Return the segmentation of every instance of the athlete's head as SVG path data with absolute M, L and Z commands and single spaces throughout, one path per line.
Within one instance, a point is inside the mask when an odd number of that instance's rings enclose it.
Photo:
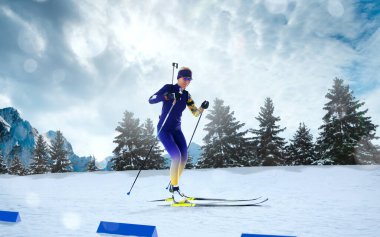
M 187 67 L 182 67 L 179 71 L 177 76 L 178 84 L 182 89 L 186 89 L 186 88 L 190 83 L 192 79 L 192 71 Z

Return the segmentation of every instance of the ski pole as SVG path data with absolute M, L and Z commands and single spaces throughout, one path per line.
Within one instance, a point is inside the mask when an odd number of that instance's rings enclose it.
M 203 111 L 200 115 L 199 119 L 198 120 L 195 128 L 193 132 L 192 136 L 188 145 L 188 150 L 191 144 L 191 140 L 192 141 L 194 135 L 199 123 L 203 113 Z
M 139 171 L 127 195 L 130 195 L 131 192 L 141 172 L 144 167 L 149 156 L 155 144 L 157 139 L 169 116 L 176 102 L 176 100 L 174 100 L 172 105 L 163 122 L 160 129 L 157 134 L 151 147 L 148 153 L 143 161 L 143 163 L 140 167 Z
M 195 128 L 192 135 L 189 143 L 187 148 L 189 151 L 189 148 L 191 144 L 193 137 L 196 131 L 201 118 L 203 114 L 203 111 L 200 115 Z M 170 186 L 171 182 L 170 180 L 169 183 L 167 187 L 166 188 L 167 190 Z
M 140 168 L 138 173 L 127 195 L 130 195 L 131 192 L 142 170 L 146 163 L 146 161 L 148 158 L 153 148 L 160 133 L 162 129 L 165 124 L 167 119 L 173 108 L 176 102 L 176 100 L 174 100 L 172 105 L 162 124 L 160 129 L 157 134 L 151 147 L 147 155 L 143 161 L 143 163 Z M 174 75 L 174 69 L 177 68 L 178 70 L 178 63 L 173 62 L 172 64 L 173 68 L 172 79 L 172 83 L 173 85 Z

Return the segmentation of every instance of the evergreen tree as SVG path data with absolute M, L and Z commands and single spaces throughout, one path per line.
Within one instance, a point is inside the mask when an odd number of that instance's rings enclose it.
M 114 165 L 114 162 L 112 160 L 112 158 L 108 160 L 105 167 L 105 170 L 115 170 L 113 169 Z
M 13 175 L 17 175 L 22 176 L 27 175 L 27 171 L 22 164 L 18 156 L 15 156 L 12 160 L 9 170 L 9 173 Z
M 0 174 L 4 174 L 9 172 L 8 171 L 4 158 L 3 158 L 1 150 L 0 151 Z
M 365 137 L 360 141 L 359 141 L 355 151 L 356 163 L 359 164 L 365 164 L 369 165 L 376 164 L 380 164 L 380 147 L 375 145 L 366 137 Z
M 10 158 L 11 156 L 11 159 L 8 159 L 8 171 L 10 174 L 19 175 L 26 175 L 28 174 L 28 170 L 22 165 L 20 157 L 21 157 L 22 153 L 22 149 L 21 145 L 17 141 L 13 148 L 12 149 L 9 155 Z
M 13 147 L 9 154 L 8 155 L 8 162 L 7 166 L 10 167 L 12 162 L 12 159 L 15 157 L 21 157 L 22 152 L 22 148 L 18 142 L 17 140 L 16 143 Z
M 97 171 L 98 169 L 95 163 L 95 157 L 91 157 L 91 159 L 88 164 L 87 169 L 89 172 Z
M 194 169 L 195 167 L 193 163 L 193 158 L 190 154 L 188 157 L 188 158 L 185 168 L 186 169 Z
M 371 122 L 371 118 L 365 116 L 368 110 L 359 111 L 364 104 L 364 102 L 359 102 L 354 96 L 348 85 L 343 85 L 344 81 L 341 79 L 335 78 L 333 88 L 326 94 L 326 98 L 330 101 L 326 103 L 324 108 L 327 112 L 323 119 L 324 124 L 319 128 L 321 130 L 317 143 L 318 154 L 320 158 L 317 164 L 340 164 L 342 165 L 357 164 L 356 155 L 356 150 L 360 145 L 360 141 L 370 141 L 375 138 L 376 126 Z
M 30 172 L 33 174 L 43 174 L 49 172 L 50 169 L 48 163 L 48 154 L 49 152 L 47 143 L 44 140 L 42 135 L 39 135 L 37 139 L 36 147 L 34 151 L 34 158 L 30 166 Z
M 206 125 L 204 130 L 208 132 L 203 140 L 206 145 L 202 146 L 203 152 L 198 162 L 197 166 L 201 168 L 214 168 L 225 167 L 248 166 L 249 155 L 250 157 L 248 140 L 244 137 L 247 131 L 239 132 L 239 130 L 246 124 L 238 122 L 234 116 L 234 111 L 230 112 L 230 106 L 225 106 L 223 100 L 215 98 L 213 107 L 206 117 L 210 122 Z
M 155 135 L 154 134 L 154 127 L 153 122 L 152 120 L 148 118 L 145 122 L 142 128 L 143 150 L 143 154 L 146 156 L 151 148 L 152 146 L 152 149 L 144 165 L 144 169 L 163 169 L 165 165 L 165 162 L 163 156 L 161 155 L 163 151 L 160 148 Z
M 276 117 L 273 115 L 274 111 L 274 106 L 272 100 L 266 97 L 264 107 L 260 107 L 261 111 L 256 119 L 260 122 L 258 131 L 254 129 L 250 131 L 254 134 L 253 140 L 257 147 L 256 153 L 257 155 L 257 160 L 253 163 L 256 165 L 271 166 L 276 165 L 280 165 L 284 164 L 284 151 L 286 142 L 284 138 L 279 137 L 279 133 L 284 131 L 286 128 L 281 129 L 279 125 L 275 124 L 280 121 L 280 117 Z
M 68 172 L 72 171 L 72 166 L 71 162 L 68 158 L 68 153 L 65 149 L 64 144 L 64 139 L 63 134 L 59 131 L 57 131 L 57 135 L 56 135 L 55 139 L 52 140 L 50 150 L 50 156 L 53 163 L 52 166 L 52 173 L 59 173 Z
M 142 132 L 142 128 L 139 119 L 133 118 L 134 114 L 131 112 L 126 111 L 124 114 L 123 121 L 119 122 L 119 126 L 115 129 L 120 135 L 116 136 L 114 142 L 118 146 L 113 150 L 114 156 L 111 160 L 113 164 L 112 168 L 117 171 L 139 169 L 141 161 L 144 157 L 146 149 L 143 145 Z
M 290 140 L 291 144 L 287 148 L 287 164 L 294 165 L 309 165 L 313 163 L 315 159 L 315 149 L 313 141 L 313 137 L 310 132 L 310 129 L 307 128 L 304 123 L 300 123 L 297 131 L 292 140 Z

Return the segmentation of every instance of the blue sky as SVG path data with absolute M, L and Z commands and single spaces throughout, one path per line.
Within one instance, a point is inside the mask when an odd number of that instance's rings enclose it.
M 115 130 L 126 109 L 142 120 L 150 117 L 156 124 L 160 110 L 160 105 L 149 105 L 147 99 L 165 84 L 171 83 L 172 70 L 171 62 L 192 68 L 194 79 L 188 89 L 198 106 L 205 98 L 211 102 L 217 97 L 223 99 L 231 108 L 239 121 L 246 123 L 245 128 L 254 128 L 259 125 L 255 119 L 266 97 L 271 97 L 274 103 L 276 115 L 281 117 L 280 125 L 288 129 L 281 135 L 287 139 L 292 137 L 300 122 L 305 122 L 316 139 L 324 112 L 322 108 L 326 101 L 325 96 L 335 77 L 342 78 L 353 90 L 356 97 L 365 103 L 365 108 L 375 124 L 380 124 L 380 104 L 378 100 L 380 93 L 380 5 L 378 1 L 315 0 L 311 1 L 290 0 L 182 1 L 163 1 L 155 0 L 139 1 L 105 0 L 62 1 L 56 0 L 2 0 L 0 5 L 0 108 L 13 106 L 41 133 L 51 130 L 61 130 L 73 146 L 74 151 L 80 155 L 95 155 L 99 160 L 113 153 Z M 185 136 L 189 139 L 196 122 L 189 111 L 184 111 L 183 126 Z M 200 145 L 205 134 L 202 128 L 207 121 L 203 118 L 194 139 Z

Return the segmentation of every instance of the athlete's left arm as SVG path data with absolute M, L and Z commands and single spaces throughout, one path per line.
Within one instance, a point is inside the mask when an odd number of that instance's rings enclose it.
M 195 117 L 198 117 L 204 110 L 204 109 L 200 107 L 201 108 L 197 108 L 190 94 L 188 94 L 188 98 L 187 103 L 186 101 L 187 106 Z

